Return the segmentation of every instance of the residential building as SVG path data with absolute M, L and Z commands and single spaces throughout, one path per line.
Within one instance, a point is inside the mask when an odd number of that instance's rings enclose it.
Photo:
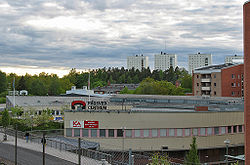
M 226 56 L 225 59 L 225 63 L 244 63 L 244 59 L 243 56 L 233 55 L 235 56 Z
M 160 70 L 164 71 L 170 68 L 171 67 L 176 68 L 177 64 L 177 58 L 176 54 L 169 54 L 161 52 L 160 54 L 156 54 L 155 57 L 155 62 L 154 60 L 155 64 L 154 69 L 156 70 Z
M 213 65 L 205 67 L 198 68 L 194 70 L 193 77 L 193 94 L 196 96 L 204 96 L 223 97 L 243 97 L 244 95 L 244 82 L 243 84 L 244 76 L 244 64 L 236 64 L 226 63 L 228 64 Z
M 189 57 L 188 61 L 189 69 L 189 73 L 192 74 L 194 69 L 200 67 L 207 66 L 212 64 L 212 55 L 210 54 L 202 54 L 199 52 L 196 54 L 190 54 Z
M 64 135 L 75 139 L 82 138 L 89 141 L 100 143 L 99 151 L 128 151 L 130 147 L 133 152 L 167 152 L 170 157 L 178 158 L 184 160 L 185 152 L 190 149 L 190 144 L 194 135 L 197 139 L 197 143 L 200 159 L 202 163 L 206 162 L 221 161 L 225 160 L 225 148 L 224 139 L 230 139 L 232 145 L 230 145 L 230 154 L 232 154 L 232 149 L 235 155 L 243 154 L 244 150 L 244 111 L 243 100 L 240 98 L 234 98 L 216 97 L 206 98 L 194 96 L 171 96 L 149 95 L 118 95 L 120 94 L 109 97 L 108 108 L 104 110 L 96 109 L 89 112 L 89 109 L 77 110 L 65 110 Z M 116 109 L 110 110 L 111 105 L 116 107 Z
M 143 53 L 142 55 L 138 55 L 132 56 L 127 57 L 127 68 L 130 69 L 134 68 L 136 70 L 137 68 L 140 72 L 143 68 L 147 68 L 148 66 L 148 58 L 147 56 L 143 56 Z

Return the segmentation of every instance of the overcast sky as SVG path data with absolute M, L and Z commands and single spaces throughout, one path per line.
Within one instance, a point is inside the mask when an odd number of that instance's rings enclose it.
M 57 73 L 58 75 L 68 73 L 71 68 L 82 70 L 90 68 L 117 67 L 126 66 L 126 57 L 138 54 L 143 54 L 149 56 L 151 70 L 154 68 L 154 55 L 162 51 L 177 54 L 178 62 L 178 66 L 187 68 L 188 54 L 193 54 L 199 52 L 213 54 L 213 64 L 223 63 L 225 56 L 234 54 L 243 55 L 242 22 L 242 6 L 245 0 L 59 0 L 0 0 L 0 70 L 7 72 L 14 72 L 20 74 L 27 72 L 31 74 L 44 71 Z

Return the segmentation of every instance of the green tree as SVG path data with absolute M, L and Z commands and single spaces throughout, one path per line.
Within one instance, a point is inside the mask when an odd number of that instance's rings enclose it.
M 199 157 L 198 158 L 198 153 L 196 141 L 196 137 L 193 137 L 192 142 L 192 144 L 190 144 L 190 149 L 188 153 L 185 158 L 184 163 L 186 165 L 196 165 L 200 164 Z
M 18 82 L 17 89 L 18 90 L 26 90 L 27 89 L 26 86 L 26 81 L 24 76 L 22 76 Z
M 158 154 L 160 153 L 157 153 L 153 155 L 152 158 L 152 163 L 149 164 L 152 165 L 170 165 L 170 162 L 168 160 L 168 155 L 162 155 L 164 156 L 160 155 Z
M 4 92 L 4 90 L 5 92 L 7 87 L 7 83 L 6 74 L 5 73 L 0 71 L 0 93 Z
M 9 126 L 10 122 L 10 118 L 9 113 L 7 109 L 5 109 L 2 115 L 2 124 L 5 130 L 4 139 L 5 140 L 7 140 L 6 128 Z
M 48 92 L 47 88 L 46 87 L 42 81 L 38 79 L 37 79 L 33 81 L 31 85 L 30 93 L 34 95 L 43 96 L 47 94 Z

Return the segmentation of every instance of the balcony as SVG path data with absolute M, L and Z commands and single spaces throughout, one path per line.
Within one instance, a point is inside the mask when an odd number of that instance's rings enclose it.
M 211 78 L 203 78 L 202 77 L 201 82 L 207 83 L 210 83 L 211 82 Z
M 201 90 L 204 91 L 211 91 L 211 87 L 201 87 Z

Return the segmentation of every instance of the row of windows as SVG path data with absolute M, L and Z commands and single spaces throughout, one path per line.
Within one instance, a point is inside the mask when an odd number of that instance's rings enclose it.
M 118 137 L 131 138 L 144 138 L 165 137 L 174 137 L 195 136 L 202 136 L 219 135 L 237 133 L 243 133 L 243 126 L 241 125 L 236 125 L 234 126 L 215 127 L 201 128 L 180 128 L 158 129 L 124 129 L 126 130 L 120 129 L 76 129 L 67 128 L 66 131 L 66 136 L 71 137 L 91 137 L 98 138 L 96 137 L 105 138 L 110 137 L 114 138 Z

